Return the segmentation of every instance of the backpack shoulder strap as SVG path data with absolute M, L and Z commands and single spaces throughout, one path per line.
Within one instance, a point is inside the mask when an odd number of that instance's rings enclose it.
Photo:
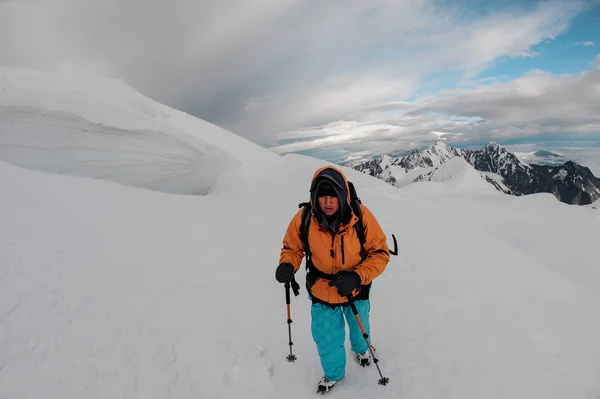
M 300 232 L 300 236 L 304 246 L 305 253 L 307 257 L 307 261 L 311 259 L 311 253 L 308 242 L 308 235 L 311 218 L 311 207 L 309 202 L 304 202 L 299 204 L 299 208 L 303 208 L 301 220 Z
M 353 211 L 357 216 L 359 220 L 354 226 L 356 230 L 361 246 L 361 258 L 364 260 L 367 256 L 365 248 L 366 239 L 364 230 L 364 226 L 362 216 L 361 201 L 357 194 L 355 187 L 351 181 L 348 181 L 349 191 L 350 189 L 351 206 Z
M 309 280 L 313 280 L 317 278 L 321 278 L 329 280 L 333 280 L 334 276 L 322 272 L 315 267 L 312 261 L 312 253 L 311 253 L 308 239 L 312 214 L 312 208 L 308 202 L 303 203 L 299 204 L 299 208 L 303 208 L 301 219 L 300 236 L 304 246 L 304 250 L 306 257 L 307 285 Z

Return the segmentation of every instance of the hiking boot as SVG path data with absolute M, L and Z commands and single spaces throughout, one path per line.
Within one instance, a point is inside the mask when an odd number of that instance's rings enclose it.
M 319 382 L 317 388 L 317 393 L 325 394 L 327 392 L 339 381 L 332 381 L 328 380 L 325 376 Z
M 362 367 L 367 366 L 369 366 L 371 362 L 371 357 L 370 352 L 368 349 L 367 351 L 361 354 L 356 353 L 356 358 L 358 362 Z

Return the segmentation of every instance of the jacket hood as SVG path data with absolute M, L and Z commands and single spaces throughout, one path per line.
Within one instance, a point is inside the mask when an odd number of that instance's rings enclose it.
M 310 193 L 310 202 L 314 213 L 319 220 L 322 214 L 322 213 L 318 206 L 316 196 L 319 186 L 322 181 L 326 181 L 330 182 L 336 191 L 340 204 L 341 220 L 343 225 L 351 221 L 352 211 L 350 204 L 350 196 L 349 187 L 345 175 L 337 168 L 331 166 L 327 166 L 317 170 L 314 174 L 311 182 Z

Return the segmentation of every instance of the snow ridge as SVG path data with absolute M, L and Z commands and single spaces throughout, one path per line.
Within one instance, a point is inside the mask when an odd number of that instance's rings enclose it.
M 241 166 L 249 166 L 273 168 L 280 167 L 282 160 L 274 153 L 214 125 L 151 100 L 119 80 L 92 78 L 63 71 L 43 71 L 0 67 L 0 160 L 25 168 L 46 172 L 94 178 L 170 193 L 204 195 L 208 194 L 220 176 Z

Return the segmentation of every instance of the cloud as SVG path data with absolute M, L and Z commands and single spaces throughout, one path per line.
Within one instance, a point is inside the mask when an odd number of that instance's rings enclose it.
M 586 41 L 582 42 L 577 42 L 576 45 L 581 46 L 591 47 L 595 46 L 595 43 L 592 41 Z
M 508 79 L 508 75 L 504 75 L 500 76 L 497 76 L 482 78 L 471 80 L 462 81 L 457 84 L 460 86 L 472 86 L 487 83 L 495 83 L 503 80 L 507 80 Z
M 548 134 L 572 134 L 600 133 L 600 104 L 597 100 L 600 87 L 600 69 L 573 75 L 555 75 L 539 71 L 533 71 L 525 76 L 507 83 L 468 89 L 449 90 L 440 93 L 440 98 L 430 102 L 411 112 L 411 116 L 426 115 L 435 112 L 444 115 L 456 115 L 481 118 L 481 120 L 461 126 L 450 125 L 445 128 L 451 132 L 459 132 L 470 135 L 474 141 L 503 140 Z
M 584 9 L 586 1 L 544 1 L 532 10 L 514 9 L 484 14 L 472 12 L 469 19 L 463 17 L 464 9 L 450 8 L 435 0 L 346 0 L 342 3 L 328 0 L 265 0 L 258 2 L 242 0 L 181 0 L 169 3 L 153 0 L 31 0 L 0 3 L 0 60 L 5 64 L 74 68 L 123 79 L 145 94 L 222 126 L 261 144 L 272 143 L 275 134 L 344 119 L 363 121 L 378 104 L 400 103 L 411 97 L 428 77 L 443 72 L 456 71 L 467 80 L 499 58 L 536 56 L 536 44 L 554 38 L 565 30 L 574 16 Z
M 273 147 L 274 151 L 281 153 L 316 150 L 325 147 L 337 150 L 344 150 L 346 157 L 366 146 L 374 153 L 391 152 L 398 149 L 416 147 L 441 139 L 456 145 L 482 144 L 493 140 L 501 142 L 515 139 L 565 137 L 579 138 L 600 137 L 600 68 L 583 73 L 570 75 L 556 75 L 536 70 L 520 78 L 506 82 L 442 91 L 437 95 L 401 108 L 391 108 L 400 111 L 399 115 L 383 119 L 365 118 L 369 121 L 357 122 L 348 121 L 332 123 L 306 130 L 306 139 Z M 376 109 L 385 109 L 384 104 L 377 104 Z
M 562 156 L 557 162 L 561 163 L 568 159 L 578 163 L 589 168 L 596 177 L 600 177 L 600 147 L 592 147 L 593 143 L 583 141 L 581 142 L 576 141 L 564 142 L 558 142 L 548 143 L 542 142 L 534 144 L 506 145 L 506 148 L 524 161 L 530 163 L 543 163 L 539 157 L 534 156 L 534 152 L 541 149 L 550 151 Z
M 591 63 L 592 67 L 598 69 L 600 69 L 600 54 L 598 54 Z

